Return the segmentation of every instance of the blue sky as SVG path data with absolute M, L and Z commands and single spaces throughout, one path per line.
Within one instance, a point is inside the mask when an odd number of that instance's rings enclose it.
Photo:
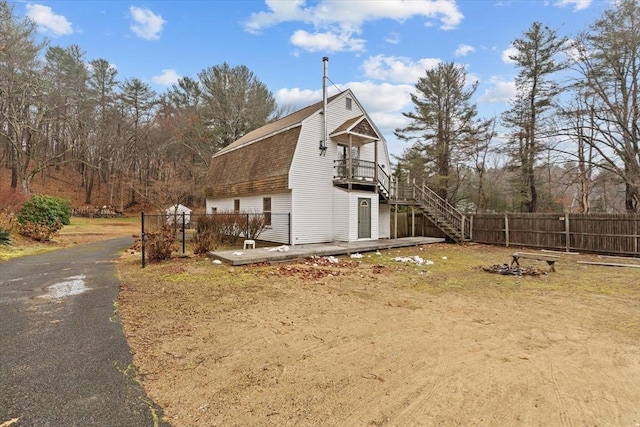
M 609 0 L 318 0 L 119 1 L 13 1 L 16 15 L 29 17 L 37 23 L 39 32 L 57 46 L 76 44 L 85 51 L 87 60 L 103 58 L 115 66 L 120 80 L 136 77 L 148 83 L 160 94 L 180 77 L 195 77 L 203 69 L 227 62 L 232 66 L 245 65 L 272 91 L 279 105 L 297 109 L 322 99 L 322 56 L 329 56 L 328 72 L 331 83 L 341 89 L 351 88 L 387 139 L 391 154 L 401 154 L 406 145 L 393 137 L 393 130 L 407 123 L 401 113 L 413 110 L 409 95 L 426 69 L 443 60 L 465 65 L 470 79 L 480 82 L 475 98 L 482 116 L 489 117 L 504 111 L 515 90 L 513 80 L 517 71 L 508 59 L 511 42 L 522 35 L 534 21 L 539 21 L 569 37 L 586 28 L 612 4 Z

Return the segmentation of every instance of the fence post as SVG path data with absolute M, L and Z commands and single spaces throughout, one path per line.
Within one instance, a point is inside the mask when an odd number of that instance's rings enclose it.
M 470 241 L 473 241 L 473 223 L 474 215 L 472 215 L 470 216 L 469 227 L 469 237 Z
M 636 240 L 634 246 L 635 246 L 634 250 L 635 254 L 640 253 L 638 246 L 640 246 L 640 226 L 638 226 L 638 218 L 636 218 Z
M 398 229 L 397 231 L 398 223 L 398 205 L 397 202 L 394 206 L 394 232 L 395 236 L 394 236 L 397 240 L 398 236 Z
M 571 237 L 570 230 L 570 224 L 569 213 L 565 213 L 564 220 L 565 218 L 565 237 L 566 241 L 565 244 L 566 252 L 570 252 L 571 245 L 570 244 L 570 235 Z
M 182 215 L 182 253 L 184 256 L 185 252 L 185 240 L 186 234 L 185 229 L 186 225 L 185 218 L 185 213 L 183 210 Z
M 509 245 L 509 230 L 508 215 L 509 214 L 505 213 L 505 246 L 508 247 Z
M 466 236 L 466 216 L 463 214 L 461 218 L 461 231 L 462 235 L 461 237 L 463 242 Z
M 145 240 L 146 242 L 145 235 L 145 222 L 144 211 L 142 211 L 141 214 L 141 250 L 142 258 L 141 260 L 142 268 L 145 268 Z
M 413 205 L 412 204 L 411 209 L 412 226 L 411 235 L 413 237 L 415 237 L 415 210 Z

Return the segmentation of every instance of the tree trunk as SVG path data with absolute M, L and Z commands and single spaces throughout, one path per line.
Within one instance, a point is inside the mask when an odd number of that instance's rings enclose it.
M 11 152 L 11 188 L 14 193 L 17 189 L 18 183 L 18 177 L 17 158 L 16 160 L 17 155 L 16 151 L 14 147 L 12 147 Z
M 628 213 L 637 213 L 639 208 L 640 194 L 640 188 L 627 182 L 625 185 L 625 208 Z
M 85 184 L 85 204 L 91 204 L 93 185 L 94 187 L 94 177 L 95 173 L 94 169 L 91 169 L 90 172 L 87 182 Z

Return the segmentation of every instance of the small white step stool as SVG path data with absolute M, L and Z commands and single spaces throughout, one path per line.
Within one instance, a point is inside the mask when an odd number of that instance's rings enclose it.
M 244 240 L 244 244 L 243 247 L 244 249 L 248 249 L 250 248 L 255 249 L 255 240 Z

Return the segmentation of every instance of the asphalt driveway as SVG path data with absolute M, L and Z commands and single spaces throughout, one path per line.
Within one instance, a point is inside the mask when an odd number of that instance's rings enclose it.
M 7 261 L 0 262 L 0 426 L 4 423 L 14 426 L 167 426 L 161 420 L 161 409 L 148 398 L 140 385 L 136 382 L 132 359 L 116 310 L 116 303 L 119 286 L 115 268 L 115 259 L 119 252 L 132 244 L 132 239 L 128 237 L 87 244 Z

